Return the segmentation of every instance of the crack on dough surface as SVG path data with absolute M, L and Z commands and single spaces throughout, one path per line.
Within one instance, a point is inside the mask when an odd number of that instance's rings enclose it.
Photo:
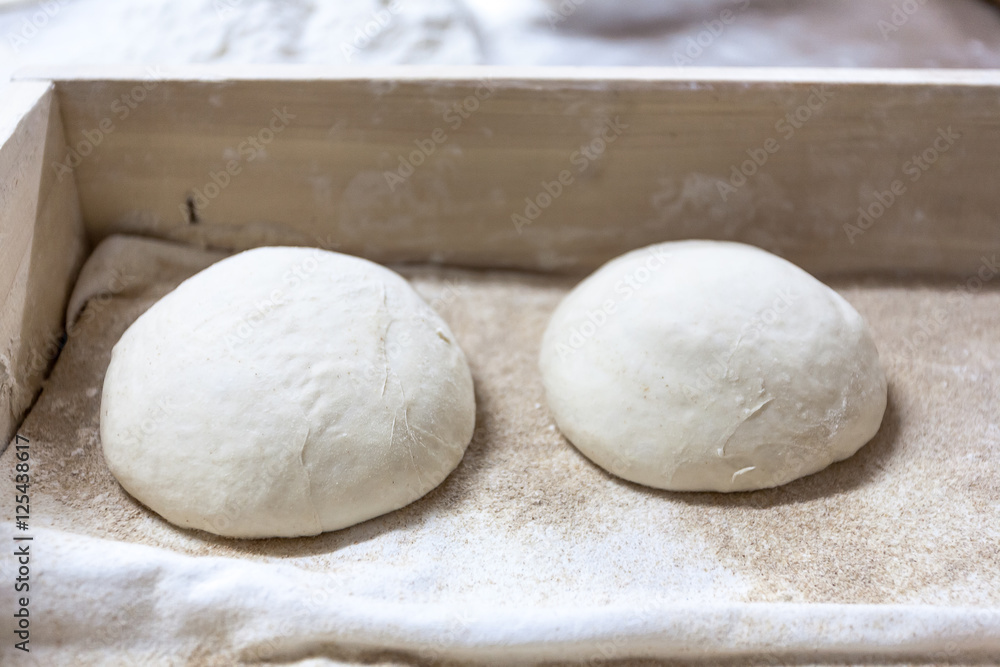
M 391 375 L 396 380 L 401 399 L 401 407 L 395 410 L 390 430 L 390 441 L 394 446 L 396 442 L 396 425 L 401 408 L 406 434 L 402 439 L 407 449 L 408 456 L 419 484 L 423 485 L 423 480 L 420 469 L 413 452 L 412 432 L 408 422 L 407 411 L 408 405 L 401 379 L 391 368 L 388 349 L 389 343 L 389 333 L 395 320 L 392 316 L 388 303 L 388 292 L 385 284 L 381 283 L 382 296 L 380 308 L 382 317 L 386 323 L 381 336 L 381 350 L 384 363 L 384 378 L 381 393 L 383 397 Z
M 308 425 L 299 451 L 299 463 L 305 477 L 307 489 L 307 498 L 312 516 L 313 524 L 318 532 L 324 529 L 316 506 L 312 482 L 308 467 L 306 464 L 306 449 L 309 443 L 309 437 L 312 432 Z
M 724 440 L 724 441 L 718 452 L 719 457 L 725 457 L 726 453 L 725 450 L 728 444 L 740 429 L 751 419 L 763 411 L 774 399 L 774 397 L 767 397 L 747 413 L 743 415 L 738 423 Z
M 747 474 L 755 470 L 757 468 L 754 466 L 748 466 L 733 473 L 732 478 L 733 483 L 738 477 L 742 475 Z
M 423 484 L 420 467 L 416 462 L 413 452 L 413 448 L 414 444 L 423 444 L 419 440 L 414 437 L 413 432 L 408 421 L 408 414 L 409 404 L 400 378 L 396 375 L 396 379 L 402 400 L 401 407 L 406 434 L 405 441 L 411 462 L 413 465 L 418 481 Z M 393 431 L 395 424 L 395 416 L 394 421 Z
M 388 346 L 388 333 L 393 321 L 389 312 L 387 300 L 387 291 L 384 283 L 379 283 L 382 290 L 382 307 L 386 324 L 381 337 L 381 348 L 384 365 L 384 379 L 381 392 L 379 397 L 384 397 L 385 389 L 388 383 L 389 375 L 389 362 L 387 346 Z

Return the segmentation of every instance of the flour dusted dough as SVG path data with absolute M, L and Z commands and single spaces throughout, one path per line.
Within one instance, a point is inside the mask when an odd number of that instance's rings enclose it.
M 579 450 L 605 469 L 634 482 L 671 490 L 738 491 L 773 487 L 815 472 L 854 453 L 877 432 L 886 406 L 887 386 L 874 343 L 862 317 L 838 294 L 789 262 L 756 248 L 736 243 L 688 241 L 655 245 L 629 253 L 609 262 L 577 286 L 558 306 L 543 337 L 540 364 L 549 404 L 562 431 Z
M 106 376 L 101 411 L 101 436 L 107 465 L 126 491 L 174 524 L 234 537 L 302 536 L 345 527 L 405 506 L 437 486 L 458 464 L 473 433 L 475 416 L 473 385 L 466 359 L 446 324 L 399 275 L 372 262 L 336 253 L 304 248 L 260 248 L 224 260 L 189 279 L 143 314 L 116 343 Z

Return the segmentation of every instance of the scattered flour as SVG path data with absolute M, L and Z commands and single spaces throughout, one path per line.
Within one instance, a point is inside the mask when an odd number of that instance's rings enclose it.
M 37 64 L 311 63 L 338 66 L 405 64 L 592 65 L 716 65 L 878 67 L 1000 67 L 1000 11 L 981 0 L 864 0 L 776 2 L 772 0 L 635 0 L 626 3 L 607 0 L 339 0 L 148 0 L 137 4 L 129 0 L 0 0 L 0 82 L 21 66 Z M 719 21 L 723 11 L 733 12 L 726 24 Z M 905 4 L 911 13 L 895 12 Z

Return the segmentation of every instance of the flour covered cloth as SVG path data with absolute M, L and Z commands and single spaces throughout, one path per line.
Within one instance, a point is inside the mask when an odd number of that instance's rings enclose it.
M 1000 291 L 989 285 L 972 292 L 957 281 L 850 279 L 830 283 L 869 321 L 889 380 L 889 405 L 879 434 L 851 458 L 780 488 L 739 494 L 669 493 L 622 482 L 591 463 L 560 435 L 547 409 L 537 366 L 539 343 L 549 315 L 576 278 L 427 267 L 396 267 L 446 320 L 468 357 L 476 389 L 477 423 L 473 440 L 457 470 L 429 495 L 400 510 L 346 529 L 300 539 L 232 540 L 174 527 L 127 495 L 110 474 L 102 458 L 99 434 L 101 388 L 113 344 L 142 312 L 183 280 L 225 254 L 140 238 L 110 237 L 88 259 L 68 308 L 69 335 L 54 370 L 18 433 L 30 442 L 30 520 L 19 531 L 8 512 L 0 532 L 9 553 L 15 536 L 30 536 L 30 654 L 13 647 L 17 620 L 6 610 L 0 628 L 0 662 L 14 664 L 390 664 L 453 662 L 513 663 L 705 658 L 714 663 L 795 662 L 906 660 L 933 662 L 1000 660 L 1000 350 Z M 0 456 L 0 496 L 15 497 L 15 446 Z M 15 609 L 15 558 L 3 556 L 2 608 Z

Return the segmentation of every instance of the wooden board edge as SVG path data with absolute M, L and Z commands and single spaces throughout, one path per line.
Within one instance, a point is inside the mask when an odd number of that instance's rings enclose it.
M 442 83 L 476 81 L 484 78 L 501 79 L 509 83 L 521 81 L 531 85 L 574 82 L 585 84 L 633 83 L 676 81 L 770 83 L 846 83 L 888 85 L 1000 85 L 1000 69 L 846 68 L 778 67 L 675 67 L 465 66 L 382 66 L 358 67 L 311 65 L 253 65 L 204 64 L 200 65 L 92 65 L 28 66 L 15 71 L 13 81 L 51 80 L 57 83 L 87 81 L 124 81 L 158 79 L 176 81 L 208 82 L 257 80 L 262 81 L 422 81 Z
M 74 177 L 59 179 L 48 166 L 66 151 L 65 133 L 52 82 L 15 82 L 4 87 L 4 104 L 0 109 L 0 440 L 5 449 L 40 390 L 43 381 L 57 355 L 64 336 L 64 312 L 69 293 L 86 251 L 78 192 Z

